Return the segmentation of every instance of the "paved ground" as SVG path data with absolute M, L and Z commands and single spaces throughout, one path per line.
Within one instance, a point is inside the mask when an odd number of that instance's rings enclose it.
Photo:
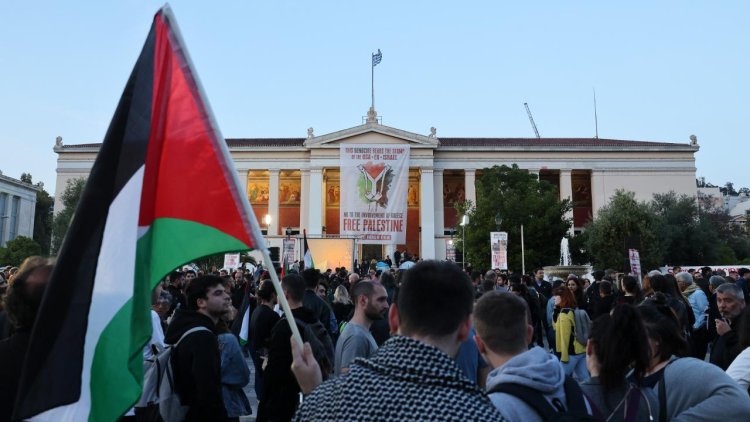
M 250 357 L 246 358 L 246 363 L 250 369 L 250 381 L 244 390 L 249 400 L 252 407 L 252 415 L 241 417 L 240 420 L 242 422 L 255 422 L 257 413 L 258 400 L 254 389 L 255 371 L 255 367 Z

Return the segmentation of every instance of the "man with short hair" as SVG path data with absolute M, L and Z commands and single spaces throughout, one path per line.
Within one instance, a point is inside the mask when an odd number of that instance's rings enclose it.
M 168 313 L 172 314 L 177 307 L 178 303 L 180 308 L 185 308 L 187 301 L 184 292 L 183 294 L 184 280 L 183 273 L 178 271 L 174 271 L 168 275 L 168 284 L 166 289 L 173 299 Z
M 223 280 L 219 277 L 210 275 L 193 279 L 186 291 L 187 307 L 178 309 L 171 321 L 164 338 L 165 344 L 181 343 L 172 351 L 171 362 L 174 373 L 175 389 L 180 397 L 182 404 L 189 407 L 185 421 L 226 421 L 227 415 L 223 401 L 221 379 L 221 365 L 219 348 L 215 328 L 219 318 L 229 310 L 231 304 L 229 295 L 223 285 Z M 202 329 L 183 336 L 189 330 L 198 327 Z
M 599 287 L 599 294 L 600 298 L 596 305 L 591 318 L 592 320 L 602 315 L 607 314 L 611 311 L 614 305 L 613 284 L 609 281 L 603 280 L 598 283 Z
M 265 394 L 258 408 L 258 420 L 287 421 L 291 419 L 298 405 L 300 388 L 290 369 L 292 362 L 292 354 L 290 343 L 291 330 L 287 320 L 290 316 L 286 316 L 275 324 L 271 332 L 268 350 L 268 359 L 266 368 L 263 374 Z M 319 321 L 313 311 L 303 305 L 303 300 L 306 294 L 306 283 L 298 274 L 291 274 L 284 277 L 281 282 L 283 291 L 301 335 L 305 332 L 303 324 L 312 325 Z M 311 339 L 302 339 L 309 342 Z
M 590 318 L 594 317 L 597 306 L 601 299 L 599 289 L 600 291 L 600 283 L 602 282 L 605 275 L 605 272 L 601 270 L 597 270 L 592 273 L 594 280 L 586 290 L 584 299 L 586 303 L 586 307 L 585 308 Z
M 493 389 L 500 388 L 502 384 L 512 383 L 538 391 L 552 405 L 553 400 L 564 404 L 569 403 L 565 393 L 566 376 L 560 361 L 552 354 L 537 346 L 528 349 L 528 344 L 532 341 L 534 329 L 528 320 L 528 305 L 523 299 L 511 293 L 491 292 L 482 296 L 477 303 L 473 318 L 476 334 L 474 338 L 482 355 L 493 369 L 488 375 L 486 384 L 490 399 L 497 409 L 509 420 L 531 422 L 542 421 L 541 416 L 522 399 L 506 392 L 493 392 Z M 572 399 L 582 400 L 583 393 Z
M 348 372 L 350 363 L 359 357 L 370 358 L 377 350 L 378 346 L 370 331 L 370 327 L 374 321 L 383 319 L 388 306 L 388 295 L 383 285 L 365 281 L 356 284 L 352 290 L 351 297 L 355 307 L 353 316 L 342 332 L 336 344 L 334 372 L 336 376 Z
M 303 306 L 311 310 L 328 331 L 331 338 L 334 342 L 338 337 L 338 324 L 329 304 L 317 294 L 317 289 L 320 282 L 320 274 L 318 270 L 312 268 L 303 270 L 302 275 L 306 288 L 304 293 L 303 302 Z
M 535 271 L 535 275 L 534 286 L 539 293 L 543 295 L 547 299 L 552 298 L 552 287 L 549 281 L 544 280 L 544 268 L 537 268 Z
M 683 296 L 687 299 L 693 313 L 695 321 L 692 327 L 692 334 L 690 340 L 692 343 L 692 356 L 702 360 L 706 358 L 708 331 L 705 323 L 706 313 L 709 305 L 708 299 L 703 291 L 694 281 L 692 275 L 686 272 L 678 272 L 675 276 L 679 288 Z
M 736 347 L 739 341 L 740 321 L 740 317 L 745 307 L 744 295 L 741 288 L 735 284 L 731 283 L 724 283 L 717 288 L 717 304 L 722 318 L 716 319 L 715 324 L 718 337 L 715 340 L 711 351 L 710 362 L 726 370 L 739 353 Z
M 478 387 L 461 372 L 453 360 L 462 341 L 466 339 L 470 328 L 474 294 L 469 278 L 453 263 L 430 261 L 422 261 L 403 274 L 400 290 L 389 312 L 390 328 L 400 334 L 389 339 L 370 359 L 358 359 L 351 364 L 348 374 L 331 379 L 320 385 L 306 397 L 295 416 L 295 421 L 332 420 L 433 420 L 504 421 L 502 415 L 497 412 Z M 315 374 L 315 366 L 309 359 L 310 351 L 308 345 L 300 352 L 295 342 L 295 359 L 293 369 L 300 377 L 307 392 L 320 380 L 305 375 Z
M 737 270 L 738 279 L 737 277 L 736 281 L 738 286 L 742 289 L 746 303 L 750 298 L 750 286 L 748 286 L 750 283 L 750 269 L 744 267 Z

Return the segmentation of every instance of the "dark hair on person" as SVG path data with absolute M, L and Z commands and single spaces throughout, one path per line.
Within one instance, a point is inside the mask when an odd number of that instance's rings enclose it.
M 567 287 L 561 286 L 553 291 L 553 296 L 558 296 L 561 298 L 559 306 L 560 309 L 571 308 L 577 308 L 577 303 L 575 297 L 571 291 Z
M 484 279 L 482 282 L 482 292 L 486 292 L 493 291 L 495 288 L 495 282 L 494 280 L 490 280 Z
M 650 287 L 655 293 L 660 292 L 666 294 L 672 294 L 673 289 L 665 276 L 660 274 L 656 274 L 650 277 Z
M 302 277 L 296 274 L 291 274 L 285 276 L 281 281 L 282 288 L 290 297 L 290 298 L 296 302 L 302 302 L 303 300 L 306 288 L 306 284 Z
M 527 286 L 532 286 L 533 280 L 533 278 L 529 275 L 525 274 L 521 276 L 521 278 L 522 282 Z
M 221 277 L 213 275 L 206 275 L 193 279 L 187 287 L 185 292 L 187 297 L 187 309 L 192 310 L 198 310 L 198 306 L 197 303 L 198 299 L 208 299 L 207 295 L 209 290 L 219 285 L 224 286 L 224 279 Z
M 660 362 L 668 360 L 672 355 L 683 356 L 687 356 L 688 345 L 682 334 L 680 322 L 673 309 L 667 305 L 667 298 L 663 293 L 658 292 L 649 300 L 644 302 L 637 307 L 639 313 L 646 328 L 649 338 L 659 344 L 657 354 Z
M 613 290 L 612 283 L 609 281 L 603 280 L 599 285 L 599 291 L 605 295 L 611 295 L 612 293 L 612 288 Z
M 614 390 L 622 385 L 627 373 L 632 369 L 637 381 L 640 382 L 648 370 L 650 362 L 650 353 L 647 330 L 635 307 L 628 304 L 616 306 L 611 314 L 605 314 L 595 319 L 592 324 L 589 341 L 594 345 L 594 353 L 600 366 L 599 380 L 605 392 Z
M 356 285 L 352 287 L 350 295 L 352 301 L 357 308 L 358 299 L 360 296 L 364 296 L 370 298 L 375 290 L 375 286 L 373 282 L 367 281 L 359 281 Z
M 528 346 L 527 342 L 528 308 L 526 301 L 511 293 L 493 291 L 484 295 L 478 300 L 474 309 L 473 320 L 475 331 L 489 349 L 495 353 L 513 355 L 518 354 L 526 350 Z
M 394 275 L 389 271 L 385 271 L 380 275 L 379 279 L 380 283 L 385 287 L 391 288 L 395 287 L 396 284 Z
M 740 351 L 744 350 L 750 346 L 750 307 L 745 307 L 740 317 L 740 320 L 738 325 L 739 329 L 739 338 L 737 346 L 735 350 Z
M 271 301 L 273 298 L 273 294 L 275 293 L 275 289 L 272 281 L 268 280 L 263 280 L 257 290 L 256 295 L 262 300 L 267 301 Z
M 552 289 L 553 291 L 558 288 L 562 286 L 566 282 L 558 278 L 557 278 L 553 280 L 551 286 L 552 284 Z
M 399 292 L 396 300 L 400 323 L 400 330 L 406 335 L 444 336 L 455 332 L 461 323 L 465 321 L 472 312 L 474 297 L 474 290 L 468 277 L 456 264 L 427 260 L 422 261 L 411 268 L 403 275 Z
M 482 274 L 480 271 L 474 270 L 471 274 L 471 280 L 473 281 L 479 279 L 481 280 L 482 278 Z
M 623 277 L 622 281 L 622 285 L 626 293 L 633 294 L 637 303 L 639 303 L 642 299 L 642 292 L 638 283 L 638 281 L 635 277 L 627 275 Z
M 169 274 L 169 280 L 170 284 L 175 282 L 180 280 L 179 279 L 184 275 L 181 272 L 177 271 L 173 271 L 173 272 Z
M 320 281 L 321 275 L 319 270 L 313 268 L 309 268 L 302 271 L 301 276 L 304 281 L 305 287 L 309 289 L 315 289 Z
M 184 274 L 192 273 L 193 275 L 197 275 L 195 271 L 191 269 L 189 269 L 185 271 Z
M 51 263 L 45 259 L 39 258 L 39 259 L 26 265 L 22 265 L 22 270 L 16 273 L 14 277 L 13 282 L 7 289 L 5 296 L 3 297 L 4 309 L 10 321 L 16 330 L 31 330 L 42 301 L 49 277 L 53 267 Z M 37 272 L 39 276 L 45 278 L 42 283 L 29 284 L 28 279 Z
M 592 275 L 593 276 L 595 281 L 600 281 L 604 278 L 605 274 L 605 272 L 601 270 L 597 270 L 593 272 Z
M 515 281 L 510 283 L 509 287 L 509 291 L 514 293 L 518 292 L 520 297 L 525 298 L 529 295 L 528 287 L 523 282 L 517 281 Z

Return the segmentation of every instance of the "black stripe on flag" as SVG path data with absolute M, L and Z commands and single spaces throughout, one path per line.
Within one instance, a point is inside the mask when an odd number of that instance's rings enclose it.
M 98 256 L 110 205 L 120 191 L 144 163 L 151 125 L 155 34 L 154 24 L 127 83 L 81 197 L 72 222 L 62 246 L 33 329 L 16 399 L 14 419 L 25 419 L 56 407 L 76 402 L 82 393 L 80 382 L 83 364 L 84 344 Z

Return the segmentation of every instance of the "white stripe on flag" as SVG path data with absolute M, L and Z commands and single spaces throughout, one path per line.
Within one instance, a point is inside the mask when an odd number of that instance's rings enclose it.
M 247 343 L 249 336 L 249 332 L 250 310 L 250 306 L 248 306 L 244 313 L 241 327 L 239 337 L 243 344 Z
M 34 417 L 29 420 L 54 422 L 67 421 L 75 422 L 88 420 L 91 406 L 91 389 L 102 386 L 90 386 L 90 372 L 96 346 L 102 332 L 115 315 L 133 296 L 133 283 L 135 276 L 136 248 L 138 229 L 139 206 L 133 206 L 140 203 L 145 166 L 141 166 L 126 184 L 109 207 L 98 258 L 89 316 L 87 323 L 81 379 L 81 395 L 78 402 L 51 409 Z M 123 332 L 123 344 L 127 340 L 128 334 Z

